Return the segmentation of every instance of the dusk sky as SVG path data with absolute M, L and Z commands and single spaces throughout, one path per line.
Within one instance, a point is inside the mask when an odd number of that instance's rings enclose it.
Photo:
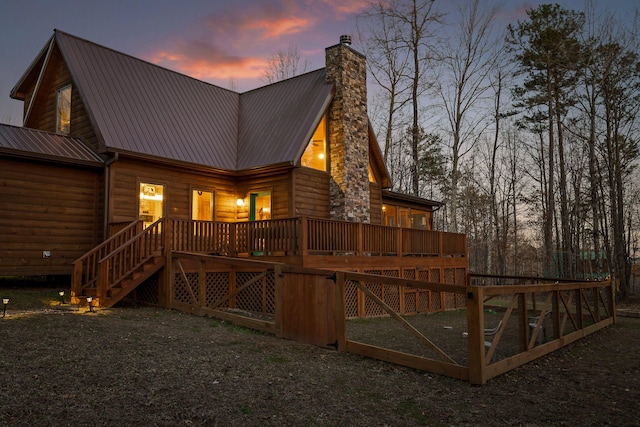
M 0 123 L 22 124 L 22 102 L 10 99 L 9 93 L 32 61 L 57 29 L 211 83 L 228 88 L 232 79 L 237 90 L 241 92 L 263 85 L 262 78 L 269 56 L 294 45 L 303 59 L 309 61 L 311 70 L 324 67 L 324 48 L 338 43 L 340 34 L 356 35 L 354 14 L 360 13 L 367 4 L 365 0 L 0 0 Z M 524 10 L 544 2 L 540 1 L 505 0 L 504 25 L 526 17 Z M 600 6 L 624 14 L 633 12 L 638 2 L 634 0 L 604 0 L 595 2 Z M 583 0 L 557 0 L 563 7 L 583 10 Z

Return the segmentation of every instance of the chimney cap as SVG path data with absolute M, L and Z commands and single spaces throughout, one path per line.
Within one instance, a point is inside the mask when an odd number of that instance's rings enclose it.
M 341 35 L 340 38 L 340 44 L 343 44 L 347 46 L 350 46 L 352 42 L 351 36 L 349 35 Z

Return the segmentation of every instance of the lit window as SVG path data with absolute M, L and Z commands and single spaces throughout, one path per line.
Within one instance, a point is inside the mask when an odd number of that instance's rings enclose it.
M 194 189 L 192 193 L 192 220 L 211 221 L 214 219 L 214 194 L 211 192 L 199 190 Z
M 376 183 L 376 179 L 372 168 L 370 164 L 368 166 L 368 176 L 369 182 L 374 183 Z
M 250 194 L 250 221 L 271 220 L 271 192 L 261 192 L 259 193 L 254 193 Z
M 310 142 L 302 156 L 301 163 L 303 166 L 323 171 L 327 171 L 326 146 L 327 139 L 326 134 L 326 121 L 324 115 L 315 131 Z
M 143 222 L 145 228 L 152 224 L 164 216 L 164 186 L 162 185 L 146 183 L 140 183 L 139 206 L 139 217 Z
M 56 124 L 56 133 L 61 134 L 68 135 L 70 131 L 71 102 L 71 84 L 58 90 L 57 95 Z

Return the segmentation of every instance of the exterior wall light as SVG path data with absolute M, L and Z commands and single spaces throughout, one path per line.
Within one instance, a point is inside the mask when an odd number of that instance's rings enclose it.
M 59 295 L 61 300 L 61 304 L 64 304 L 64 292 L 65 294 L 64 290 L 60 290 L 59 292 L 58 290 L 58 295 Z
M 237 206 L 240 207 L 244 206 L 244 199 L 238 198 L 236 202 Z
M 3 308 L 3 313 L 2 317 L 4 318 L 6 314 L 6 308 L 9 302 L 9 298 L 8 297 L 4 297 L 2 298 Z

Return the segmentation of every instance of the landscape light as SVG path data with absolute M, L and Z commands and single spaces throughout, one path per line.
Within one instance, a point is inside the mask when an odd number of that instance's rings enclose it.
M 87 297 L 87 302 L 89 306 L 89 311 L 92 312 L 93 310 L 92 303 L 92 299 L 94 299 L 90 296 Z
M 59 292 L 58 290 L 58 295 L 59 295 L 61 300 L 61 304 L 64 304 L 64 292 L 65 294 L 64 290 L 60 290 Z
M 9 302 L 9 298 L 8 297 L 4 297 L 2 298 L 3 306 L 3 313 L 2 317 L 4 318 L 6 314 L 6 308 Z

